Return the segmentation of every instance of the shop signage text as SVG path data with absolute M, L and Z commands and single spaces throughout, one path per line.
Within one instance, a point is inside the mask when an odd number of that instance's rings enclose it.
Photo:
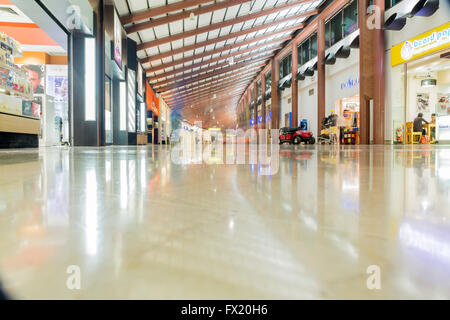
M 350 76 L 349 79 L 341 84 L 341 90 L 349 89 L 354 87 L 359 86 L 360 82 L 360 81 L 359 77 L 357 77 L 354 79 L 353 80 Z
M 391 65 L 394 66 L 413 60 L 441 50 L 449 46 L 450 44 L 450 22 L 446 24 L 409 40 L 392 47 L 391 54 Z

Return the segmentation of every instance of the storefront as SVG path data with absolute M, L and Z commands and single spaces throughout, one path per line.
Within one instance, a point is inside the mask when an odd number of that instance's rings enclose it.
M 393 87 L 388 96 L 391 108 L 392 130 L 391 134 L 393 143 L 415 144 L 420 143 L 450 142 L 450 23 L 446 23 L 394 46 L 390 49 L 390 69 L 388 73 L 388 78 Z M 422 112 L 424 118 L 429 124 L 423 123 L 424 132 L 413 132 L 413 120 Z
M 385 12 L 386 69 L 385 73 L 386 103 L 386 129 L 385 133 L 386 139 L 395 144 L 428 143 L 450 141 L 450 132 L 449 128 L 450 118 L 449 98 L 450 92 L 450 25 L 449 21 L 450 3 L 446 1 L 440 1 L 437 6 L 427 7 L 426 16 L 421 13 L 411 14 L 411 18 L 404 21 L 392 20 L 392 17 L 408 14 L 415 5 L 415 1 L 402 1 Z M 423 122 L 424 132 L 413 132 L 413 122 L 420 112 L 427 122 L 433 122 L 429 125 Z
M 159 98 L 160 103 L 160 107 L 159 111 L 160 115 L 159 119 L 160 119 L 159 129 L 160 143 L 163 144 L 169 144 L 171 131 L 170 114 L 170 109 L 164 100 L 165 99 Z
M 97 105 L 100 101 L 97 93 L 102 84 L 98 79 L 97 62 L 95 19 L 94 11 L 100 8 L 93 8 L 88 1 L 78 1 L 76 11 L 71 0 L 48 2 L 21 0 L 1 0 L 0 5 L 2 12 L 0 19 L 0 31 L 2 35 L 0 71 L 2 76 L 2 85 L 0 96 L 2 108 L 0 125 L 1 147 L 44 147 L 66 145 L 79 145 L 98 144 L 100 137 L 97 121 L 99 117 Z
M 70 138 L 69 97 L 68 36 L 63 30 L 56 25 L 54 20 L 45 13 L 41 7 L 36 7 L 30 14 L 23 6 L 19 7 L 14 3 L 5 0 L 1 2 L 0 7 L 4 13 L 0 19 L 0 127 L 0 147 L 39 147 L 65 145 L 69 144 Z
M 147 130 L 148 144 L 159 144 L 159 119 L 160 99 L 156 95 L 150 86 L 148 81 L 146 81 L 146 92 L 147 114 Z
M 148 143 L 147 132 L 147 108 L 145 96 L 146 95 L 144 82 L 145 76 L 142 65 L 138 62 L 137 79 L 137 105 L 136 109 L 137 115 L 137 129 L 138 133 L 137 138 L 137 145 L 145 145 Z
M 359 50 L 352 50 L 347 59 L 337 59 L 335 65 L 326 65 L 326 117 L 332 113 L 338 115 L 339 119 L 338 124 L 340 131 L 340 144 L 359 144 L 359 134 L 361 126 L 360 115 L 360 97 L 359 93 L 360 89 L 359 66 Z

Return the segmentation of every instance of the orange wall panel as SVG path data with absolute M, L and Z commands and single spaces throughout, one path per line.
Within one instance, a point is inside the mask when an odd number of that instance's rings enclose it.
M 50 56 L 50 64 L 55 65 L 68 65 L 68 57 L 66 56 Z
M 159 100 L 151 88 L 147 80 L 146 83 L 146 97 L 147 109 L 148 111 L 152 111 L 157 115 L 159 116 Z
M 26 26 L 27 24 L 19 23 L 14 25 L 14 26 L 10 23 L 0 23 L 0 31 L 4 33 L 13 38 L 21 44 L 24 45 L 32 45 L 55 46 L 59 45 L 43 31 L 39 28 L 36 28 L 34 24 L 28 24 L 30 26 Z
M 67 56 L 51 56 L 44 52 L 23 52 L 24 56 L 15 58 L 15 63 L 18 64 L 25 64 L 46 65 L 66 65 L 68 64 L 68 60 Z
M 44 65 L 49 63 L 49 56 L 47 53 L 43 52 L 23 52 L 24 56 L 22 57 L 17 57 L 13 60 L 17 64 L 27 64 L 40 65 Z

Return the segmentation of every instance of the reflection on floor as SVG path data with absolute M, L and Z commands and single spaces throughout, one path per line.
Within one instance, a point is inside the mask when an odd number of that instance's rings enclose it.
M 362 146 L 337 148 L 328 146 L 283 146 L 280 151 L 279 170 L 263 176 L 258 165 L 220 165 L 220 158 L 208 163 L 196 164 L 191 158 L 176 162 L 168 147 L 126 147 L 51 149 L 0 152 L 0 278 L 8 292 L 15 298 L 72 299 L 94 298 L 119 299 L 138 298 L 151 299 L 209 299 L 388 298 L 450 298 L 450 146 Z M 368 266 L 380 267 L 381 290 L 368 290 Z M 69 266 L 79 266 L 81 290 L 68 290 L 67 283 L 73 273 L 67 273 Z

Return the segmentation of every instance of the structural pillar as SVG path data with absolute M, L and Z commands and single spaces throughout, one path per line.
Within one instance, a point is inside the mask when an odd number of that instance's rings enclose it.
M 261 129 L 266 129 L 266 111 L 265 96 L 266 92 L 265 87 L 266 86 L 265 79 L 265 74 L 262 74 L 261 79 L 261 84 L 262 100 L 261 104 L 262 112 L 262 118 Z
M 360 144 L 370 144 L 370 138 L 371 126 L 373 126 L 373 141 L 377 144 L 384 144 L 385 119 L 385 99 L 384 94 L 385 90 L 384 73 L 385 63 L 384 52 L 384 32 L 380 26 L 374 26 L 369 29 L 367 21 L 371 16 L 371 14 L 367 14 L 368 4 L 366 0 L 359 0 L 360 47 L 360 116 L 361 120 L 360 135 Z M 384 18 L 384 1 L 380 0 L 375 0 L 374 5 L 379 9 L 374 12 Z M 372 102 L 373 119 L 370 118 L 370 108 Z M 371 19 L 371 24 L 379 19 Z
M 252 90 L 253 90 L 253 94 L 254 110 L 254 120 L 255 126 L 254 124 L 255 129 L 258 129 L 258 115 L 257 96 L 257 82 L 255 82 L 255 84 Z
M 325 65 L 324 61 L 325 57 L 325 22 L 323 18 L 319 16 L 318 21 L 318 39 L 317 37 L 318 45 L 318 52 L 317 75 L 317 80 L 318 86 L 317 90 L 318 104 L 318 119 L 317 130 L 319 136 L 322 128 L 322 122 L 325 116 L 325 83 L 326 79 L 325 72 Z
M 374 54 L 373 58 L 374 74 L 373 73 L 374 88 L 373 101 L 374 99 L 373 124 L 373 136 L 375 144 L 384 144 L 385 138 L 385 73 L 385 47 L 384 30 L 380 27 L 370 31 L 373 33 L 373 46 Z M 375 0 L 374 3 L 380 10 L 381 17 L 384 17 L 385 5 L 385 1 L 381 0 Z
M 297 127 L 299 125 L 298 116 L 298 81 L 296 77 L 298 70 L 298 46 L 294 44 L 292 47 L 292 78 L 291 87 L 292 91 L 291 98 L 292 105 L 291 103 L 292 111 L 292 121 L 293 127 Z
M 271 86 L 271 100 L 272 122 L 272 129 L 280 129 L 279 126 L 280 107 L 279 104 L 280 104 L 278 87 L 279 77 L 279 62 L 275 59 L 272 64 L 272 70 L 271 75 L 272 79 Z

